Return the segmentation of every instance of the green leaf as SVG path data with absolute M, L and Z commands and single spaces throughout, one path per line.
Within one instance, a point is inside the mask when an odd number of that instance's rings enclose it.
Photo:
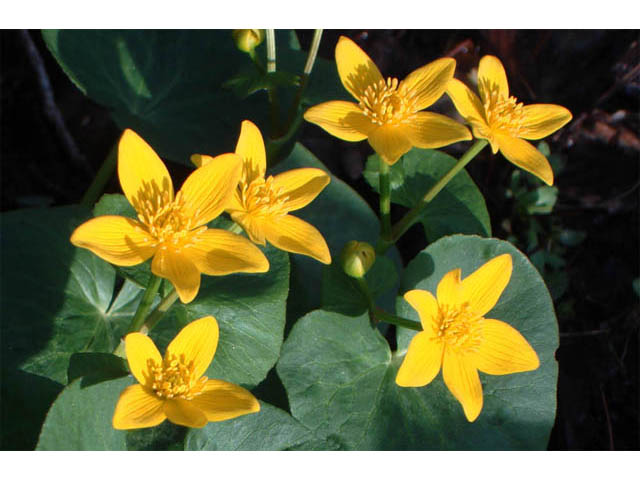
M 422 211 L 420 218 L 428 241 L 432 242 L 446 235 L 458 233 L 491 236 L 491 228 L 489 216 L 483 196 L 469 175 L 464 171 L 460 171 L 445 187 Z M 390 168 L 391 182 L 391 198 L 392 202 L 411 208 L 417 205 L 432 186 L 436 184 L 457 162 L 454 158 L 440 151 L 414 148 Z M 364 174 L 365 178 L 375 191 L 379 192 L 379 156 L 373 155 L 368 158 Z
M 131 128 L 143 137 L 162 157 L 191 166 L 189 158 L 192 153 L 217 154 L 234 151 L 241 123 L 245 119 L 252 120 L 264 133 L 269 132 L 269 103 L 265 91 L 243 99 L 222 85 L 235 76 L 254 67 L 248 55 L 236 49 L 229 30 L 43 30 L 43 37 L 46 45 L 71 80 L 90 98 L 110 110 L 119 128 Z M 334 99 L 334 91 L 346 96 L 337 75 L 335 63 L 318 58 L 303 100 L 305 104 Z M 301 75 L 307 54 L 292 47 L 289 31 L 278 31 L 278 71 Z M 281 116 L 286 117 L 288 102 L 283 102 Z M 288 97 L 293 98 L 294 87 L 290 87 Z M 264 43 L 257 50 L 264 56 Z
M 191 429 L 186 437 L 185 450 L 247 450 L 251 451 L 264 450 L 283 450 L 290 449 L 309 441 L 313 438 L 312 433 L 286 412 L 264 402 L 260 402 L 261 408 L 259 412 L 242 416 L 222 422 L 210 422 L 202 429 Z
M 447 271 L 460 267 L 465 277 L 495 255 L 507 252 L 512 255 L 514 266 L 512 278 L 496 306 L 487 316 L 508 322 L 520 331 L 536 350 L 542 366 L 533 372 L 501 376 L 481 375 L 484 392 L 484 407 L 478 419 L 471 424 L 467 421 L 460 405 L 445 387 L 440 373 L 429 385 L 419 388 L 403 388 L 395 385 L 395 378 L 410 339 L 416 332 L 398 328 L 398 352 L 391 352 L 385 339 L 370 325 L 367 316 L 355 318 L 324 311 L 315 311 L 297 321 L 284 344 L 277 371 L 287 391 L 293 416 L 320 438 L 330 439 L 344 449 L 390 449 L 394 450 L 455 449 L 501 450 L 506 449 L 545 449 L 554 422 L 556 401 L 557 365 L 554 356 L 558 343 L 558 332 L 551 299 L 540 276 L 524 255 L 509 244 L 498 240 L 460 235 L 441 239 L 424 250 L 409 265 L 402 279 L 403 289 L 421 288 L 435 292 L 438 282 Z M 400 298 L 398 306 L 398 315 L 418 321 L 417 313 Z
M 300 83 L 300 76 L 285 72 L 280 71 L 274 72 L 262 72 L 254 68 L 238 74 L 237 74 L 223 84 L 223 87 L 231 89 L 239 98 L 245 98 L 261 90 L 266 90 L 279 87 L 298 87 Z
M 365 241 L 375 246 L 379 235 L 379 223 L 376 215 L 366 202 L 352 189 L 340 179 L 330 174 L 328 170 L 317 158 L 302 145 L 296 144 L 292 152 L 286 160 L 277 165 L 269 174 L 277 174 L 291 169 L 309 167 L 319 168 L 329 173 L 332 181 L 314 201 L 302 209 L 291 213 L 295 216 L 301 218 L 314 226 L 321 232 L 329 247 L 333 262 L 338 263 L 340 253 L 345 244 L 350 240 Z M 322 281 L 322 263 L 305 256 L 291 254 L 291 292 L 289 297 L 288 314 L 296 319 L 311 310 L 320 307 L 322 300 L 320 285 Z M 400 265 L 398 251 L 392 248 L 388 254 L 396 263 Z
M 544 185 L 519 197 L 515 207 L 529 215 L 549 214 L 553 209 L 557 200 L 558 190 L 556 187 Z
M 129 371 L 127 363 L 124 358 L 108 353 L 94 353 L 80 352 L 72 355 L 69 362 L 68 375 L 68 383 L 84 376 L 81 386 L 84 387 L 107 380 L 118 378 L 128 375 Z
M 74 381 L 63 390 L 52 406 L 45 420 L 36 450 L 126 450 L 126 431 L 115 430 L 111 423 L 116 403 L 122 390 L 132 383 L 132 379 L 128 377 L 104 382 L 83 388 L 79 379 Z

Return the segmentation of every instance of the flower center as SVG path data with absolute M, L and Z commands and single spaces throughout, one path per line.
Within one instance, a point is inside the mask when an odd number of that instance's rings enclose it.
M 435 335 L 450 347 L 459 350 L 463 353 L 469 353 L 475 351 L 482 342 L 482 337 L 479 320 L 482 318 L 470 310 L 467 303 L 459 305 L 439 305 L 439 316 L 434 329 Z
M 148 365 L 152 380 L 152 388 L 154 392 L 158 397 L 167 399 L 178 398 L 190 400 L 201 393 L 204 386 L 208 380 L 206 376 L 195 379 L 193 374 L 194 366 L 194 362 L 185 363 L 184 354 L 179 357 L 173 355 L 167 355 L 160 366 L 150 359 L 148 361 Z
M 138 219 L 147 227 L 147 231 L 152 238 L 144 238 L 153 247 L 169 248 L 178 253 L 184 248 L 191 246 L 197 239 L 198 235 L 207 229 L 206 225 L 194 230 L 193 221 L 199 214 L 185 216 L 183 212 L 185 204 L 182 192 L 178 192 L 175 198 L 171 201 L 168 191 L 159 189 L 155 182 L 151 184 L 145 182 L 142 189 L 134 201 L 134 207 L 138 213 Z
M 360 99 L 359 105 L 365 115 L 374 123 L 380 125 L 390 124 L 394 125 L 403 122 L 409 121 L 414 113 L 414 95 L 401 86 L 398 89 L 398 79 L 389 77 L 386 82 L 382 78 L 379 82 L 368 86 Z
M 267 179 L 259 178 L 254 179 L 250 184 L 240 183 L 238 187 L 244 208 L 249 214 L 254 215 L 270 216 L 277 215 L 284 215 L 288 212 L 285 207 L 285 202 L 289 199 L 288 195 L 284 195 L 282 187 L 276 188 L 273 184 L 273 177 L 269 176 Z
M 487 122 L 490 128 L 494 132 L 505 133 L 516 138 L 521 130 L 524 114 L 523 107 L 523 103 L 518 103 L 516 98 L 512 96 L 507 98 L 503 95 L 499 94 L 497 85 L 484 84 L 484 106 Z

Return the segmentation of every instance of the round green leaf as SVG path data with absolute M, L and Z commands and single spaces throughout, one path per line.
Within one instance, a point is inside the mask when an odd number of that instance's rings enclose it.
M 286 412 L 264 402 L 260 402 L 261 408 L 259 412 L 242 416 L 222 422 L 210 422 L 202 429 L 191 429 L 186 437 L 185 450 L 247 450 L 251 451 L 264 450 L 284 450 L 293 448 L 310 440 L 312 436 L 310 431 Z
M 499 449 L 545 449 L 554 420 L 556 403 L 557 363 L 553 354 L 558 346 L 558 332 L 551 299 L 540 276 L 525 256 L 508 243 L 493 239 L 455 235 L 434 243 L 411 262 L 403 279 L 403 289 L 420 288 L 434 292 L 441 277 L 450 270 L 461 267 L 464 277 L 491 258 L 504 252 L 512 255 L 514 267 L 512 278 L 496 306 L 486 317 L 503 320 L 520 330 L 540 357 L 541 365 L 536 371 L 500 376 L 480 374 L 484 392 L 484 408 L 474 423 L 467 422 L 460 405 L 445 387 L 440 373 L 429 385 L 419 388 L 403 388 L 395 385 L 395 377 L 406 352 L 407 344 L 413 332 L 402 331 L 398 339 L 399 350 L 393 353 L 378 331 L 370 326 L 367 317 L 353 318 L 323 311 L 314 311 L 298 321 L 285 342 L 277 370 L 287 391 L 293 416 L 320 438 L 330 438 L 346 449 Z M 402 299 L 398 307 L 398 314 L 418 321 L 417 315 Z
M 43 425 L 36 450 L 126 450 L 126 431 L 116 430 L 112 427 L 112 418 L 115 406 L 122 390 L 133 383 L 131 377 L 126 377 L 100 383 L 83 388 L 80 379 L 74 381 L 63 390 L 52 406 Z
M 467 172 L 463 170 L 456 175 L 445 187 L 423 210 L 419 218 L 424 227 L 428 241 L 432 242 L 446 235 L 458 233 L 491 236 L 491 228 L 489 216 L 483 196 Z M 431 187 L 455 165 L 457 159 L 437 150 L 431 150 L 414 148 L 390 168 L 391 184 L 391 201 L 410 208 L 417 205 Z M 365 178 L 375 191 L 379 192 L 379 157 L 375 155 L 369 157 L 364 173 Z

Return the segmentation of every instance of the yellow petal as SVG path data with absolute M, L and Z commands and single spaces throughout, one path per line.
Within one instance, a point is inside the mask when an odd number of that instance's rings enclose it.
M 346 141 L 357 142 L 365 139 L 374 127 L 373 123 L 365 116 L 360 108 L 355 103 L 344 101 L 330 101 L 313 106 L 304 113 L 304 119 L 319 126 L 332 135 Z
M 162 357 L 154 343 L 148 336 L 138 332 L 127 334 L 125 340 L 125 348 L 127 359 L 131 373 L 142 386 L 149 386 L 151 378 L 149 367 L 150 361 L 159 367 L 162 363 Z
M 539 178 L 549 185 L 553 185 L 554 178 L 552 169 L 548 161 L 544 155 L 526 140 L 505 136 L 499 136 L 497 139 L 499 149 L 507 160 L 519 167 L 531 173 Z
M 419 68 L 408 75 L 401 83 L 399 87 L 400 91 L 406 91 L 406 95 L 415 98 L 414 111 L 418 111 L 428 107 L 434 103 L 445 93 L 448 83 L 452 78 L 455 70 L 456 62 L 453 58 L 441 58 Z
M 433 338 L 426 332 L 419 332 L 414 336 L 409 345 L 407 353 L 398 371 L 396 378 L 396 384 L 402 387 L 420 387 L 429 384 L 435 377 L 439 371 L 442 364 L 443 348 L 443 342 L 437 340 Z
M 262 222 L 262 226 L 266 239 L 276 247 L 282 250 L 309 256 L 325 264 L 331 264 L 331 256 L 327 245 L 322 235 L 316 228 L 304 221 L 291 215 L 286 215 L 278 217 L 273 217 Z
M 101 258 L 113 264 L 120 266 L 130 266 L 137 265 L 145 261 L 153 255 L 156 248 L 149 245 L 152 240 L 144 225 L 134 220 L 119 216 L 107 215 L 93 218 L 76 228 L 69 241 L 75 246 L 88 249 Z
M 236 148 L 235 153 L 242 158 L 243 163 L 246 174 L 246 182 L 249 183 L 255 179 L 264 177 L 266 169 L 266 152 L 263 138 L 260 131 L 257 126 L 248 120 L 243 120 L 241 127 L 241 131 Z
M 116 405 L 114 415 L 112 421 L 113 428 L 118 429 L 132 429 L 153 427 L 163 422 L 166 418 L 163 408 L 164 402 L 155 395 L 146 390 L 140 385 L 133 385 L 126 388 L 121 394 Z
M 219 335 L 219 329 L 216 319 L 212 316 L 207 316 L 196 320 L 186 325 L 170 343 L 166 350 L 165 357 L 169 358 L 174 355 L 179 359 L 184 356 L 183 363 L 188 364 L 192 361 L 194 362 L 194 369 L 192 375 L 192 379 L 198 379 L 203 375 L 209 366 L 214 356 L 217 347 Z
M 211 156 L 202 154 L 192 154 L 190 157 L 191 162 L 197 167 L 200 167 L 205 165 L 211 162 L 214 159 Z
M 191 173 L 184 183 L 178 195 L 181 195 L 184 202 L 181 212 L 184 217 L 192 219 L 191 228 L 208 223 L 223 212 L 235 191 L 242 172 L 242 162 L 239 156 L 230 153 L 217 156 L 210 162 Z
M 468 358 L 463 356 L 457 355 L 451 348 L 445 348 L 443 359 L 443 378 L 446 385 L 453 395 L 462 405 L 466 417 L 469 422 L 473 422 L 481 412 L 483 404 L 483 396 L 482 387 L 477 370 Z
M 166 194 L 169 201 L 173 200 L 174 191 L 171 178 L 165 165 L 152 148 L 134 131 L 126 129 L 120 140 L 118 150 L 118 175 L 123 192 L 130 203 L 135 207 L 139 204 L 139 201 L 150 196 Z
M 336 62 L 339 75 L 343 85 L 358 101 L 362 96 L 365 89 L 369 86 L 379 82 L 384 79 L 377 67 L 365 52 L 355 43 L 347 37 L 341 36 L 338 41 L 335 52 Z
M 187 303 L 191 302 L 197 294 L 200 286 L 200 272 L 191 260 L 185 255 L 168 249 L 164 250 L 160 248 L 153 259 L 151 267 L 153 273 L 157 276 L 168 279 L 174 286 L 182 302 Z
M 407 135 L 407 131 L 404 125 L 386 125 L 374 129 L 368 139 L 369 143 L 376 152 L 381 156 L 384 161 L 390 165 L 396 163 L 399 158 L 410 150 L 412 146 L 411 141 Z
M 451 271 L 444 275 L 438 284 L 436 293 L 439 304 L 446 305 L 458 305 L 461 300 L 461 269 L 459 268 Z
M 481 123 L 486 125 L 485 113 L 483 104 L 476 94 L 467 87 L 464 83 L 454 78 L 448 83 L 446 92 L 454 104 L 456 109 L 462 117 L 466 119 L 470 123 Z
M 478 70 L 478 87 L 482 101 L 486 102 L 491 92 L 493 91 L 497 92 L 498 96 L 504 97 L 505 99 L 509 97 L 509 88 L 506 73 L 500 60 L 494 56 L 486 55 L 480 60 Z
M 439 316 L 439 311 L 438 302 L 431 292 L 417 289 L 408 291 L 404 295 L 404 299 L 417 311 L 424 331 L 431 332 L 433 327 Z
M 239 272 L 252 273 L 262 273 L 269 270 L 269 262 L 260 249 L 243 236 L 222 229 L 209 229 L 198 235 L 190 247 L 184 250 L 186 255 L 196 266 L 199 271 L 208 275 L 226 275 Z
M 531 140 L 535 140 L 543 138 L 551 134 L 562 127 L 569 122 L 572 118 L 571 112 L 562 106 L 550 104 L 534 104 L 525 106 L 523 108 L 524 117 L 522 123 L 523 124 L 518 134 L 519 137 Z
M 193 398 L 191 403 L 205 414 L 208 421 L 221 421 L 260 411 L 260 406 L 256 398 L 247 390 L 241 387 L 225 381 L 212 379 L 207 381 L 201 394 Z
M 528 371 L 537 369 L 540 363 L 536 353 L 524 337 L 515 329 L 506 323 L 498 320 L 488 319 L 482 319 L 481 330 L 483 341 L 479 348 L 473 355 L 473 364 L 481 371 L 493 375 L 501 375 Z
M 283 208 L 287 211 L 293 211 L 302 208 L 307 205 L 317 197 L 320 193 L 330 182 L 330 178 L 328 174 L 321 169 L 313 168 L 301 168 L 292 170 L 276 175 L 273 179 L 273 189 L 277 191 L 281 189 L 280 196 L 289 198 L 283 203 Z
M 483 316 L 495 306 L 499 298 L 509 282 L 512 271 L 512 260 L 510 254 L 504 254 L 491 259 L 463 280 L 461 284 L 461 300 L 468 302 L 470 310 L 479 316 Z
M 439 148 L 453 143 L 472 139 L 471 132 L 465 126 L 450 118 L 440 114 L 429 112 L 419 112 L 413 116 L 410 123 L 405 126 L 406 134 L 412 145 L 422 148 Z
M 263 246 L 266 246 L 266 240 L 265 233 L 263 229 L 264 218 L 253 215 L 243 210 L 230 211 L 232 220 L 242 227 L 245 232 L 253 243 Z
M 205 414 L 191 403 L 191 401 L 183 399 L 172 399 L 164 402 L 164 412 L 166 416 L 172 423 L 192 428 L 203 428 L 207 423 L 207 419 Z

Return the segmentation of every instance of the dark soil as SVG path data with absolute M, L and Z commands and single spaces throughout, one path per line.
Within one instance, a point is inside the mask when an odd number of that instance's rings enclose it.
M 549 449 L 640 449 L 638 366 L 640 310 L 639 297 L 631 283 L 640 276 L 639 240 L 640 144 L 640 51 L 638 31 L 472 31 L 354 30 L 350 31 L 325 31 L 319 55 L 332 59 L 338 35 L 346 35 L 358 42 L 377 64 L 383 74 L 400 78 L 435 58 L 447 55 L 457 58 L 457 76 L 463 79 L 486 53 L 499 56 L 508 71 L 511 93 L 524 103 L 556 103 L 571 109 L 574 120 L 546 141 L 564 168 L 555 173 L 559 196 L 552 214 L 537 216 L 539 245 L 529 249 L 530 219 L 519 214 L 515 200 L 507 195 L 514 167 L 502 157 L 483 153 L 467 168 L 485 196 L 492 220 L 493 235 L 513 241 L 530 255 L 540 252 L 561 257 L 561 266 L 544 273 L 554 295 L 560 330 L 558 412 Z M 41 84 L 25 47 L 25 42 L 19 31 L 1 31 L 1 211 L 34 206 L 61 205 L 77 203 L 120 133 L 107 111 L 87 98 L 71 83 L 44 46 L 38 31 L 28 32 L 44 62 L 55 100 L 79 155 L 47 116 Z M 301 141 L 376 208 L 377 199 L 361 176 L 364 160 L 372 153 L 366 142 L 349 144 L 335 140 L 317 127 L 305 123 Z M 399 245 L 406 262 L 426 245 L 421 232 L 414 226 Z M 558 244 L 558 233 L 568 231 L 584 232 L 584 239 L 572 246 Z M 454 116 L 450 102 L 439 101 L 434 109 Z M 304 48 L 311 41 L 310 31 L 298 32 Z M 172 173 L 183 177 L 185 170 L 171 164 Z M 120 191 L 114 178 L 106 191 Z M 397 220 L 404 213 L 399 207 L 391 212 Z M 457 157 L 462 152 L 455 146 L 447 150 Z

